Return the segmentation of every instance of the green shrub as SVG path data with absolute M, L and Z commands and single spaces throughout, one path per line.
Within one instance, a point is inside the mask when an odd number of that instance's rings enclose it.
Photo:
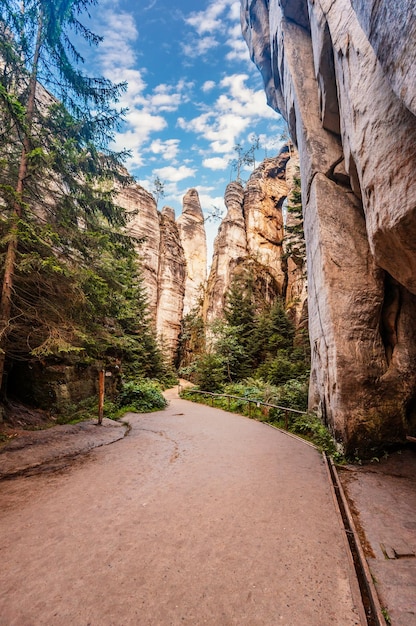
M 257 368 L 256 372 L 256 376 L 274 385 L 281 385 L 292 379 L 305 375 L 306 367 L 305 361 L 296 359 L 286 351 L 282 350 L 272 359 L 268 359 Z
M 130 381 L 124 383 L 121 391 L 117 398 L 117 403 L 118 407 L 125 407 L 134 408 L 135 411 L 144 413 L 163 409 L 167 406 L 167 402 L 162 394 L 158 384 L 149 380 L 143 380 L 138 382 Z
M 222 390 L 225 376 L 224 373 L 224 368 L 222 359 L 218 355 L 207 353 L 200 358 L 197 362 L 195 374 L 195 382 L 201 389 L 206 391 L 217 392 Z

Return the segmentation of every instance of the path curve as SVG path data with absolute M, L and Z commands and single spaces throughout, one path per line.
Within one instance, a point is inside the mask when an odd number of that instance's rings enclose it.
M 361 609 L 346 544 L 320 453 L 313 448 L 266 425 L 230 413 L 180 400 L 172 390 L 167 410 L 151 414 L 128 414 L 132 429 L 128 437 L 78 458 L 68 470 L 7 481 L 0 483 L 1 513 L 0 623 L 4 626 L 167 626 L 186 625 L 237 626 L 360 626 Z

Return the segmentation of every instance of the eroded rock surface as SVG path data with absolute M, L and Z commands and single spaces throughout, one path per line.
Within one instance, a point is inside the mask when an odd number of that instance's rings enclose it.
M 178 339 L 180 333 L 185 291 L 186 271 L 186 263 L 183 249 L 180 240 L 178 228 L 175 222 L 175 211 L 169 207 L 163 207 L 160 217 L 160 232 L 161 236 L 160 249 L 160 261 L 158 275 L 158 301 L 156 327 L 158 336 L 164 352 L 169 359 L 173 360 L 176 352 Z
M 185 195 L 183 199 L 183 210 L 177 221 L 181 243 L 183 248 L 186 262 L 186 278 L 184 302 L 184 307 L 183 311 L 184 315 L 188 314 L 197 304 L 201 296 L 201 290 L 205 285 L 207 274 L 207 247 L 203 213 L 201 207 L 198 193 L 196 189 L 190 189 Z
M 290 156 L 288 151 L 283 151 L 278 157 L 265 159 L 250 177 L 247 183 L 244 196 L 244 214 L 247 237 L 247 248 L 248 254 L 259 263 L 267 267 L 282 291 L 285 277 L 282 267 L 283 216 L 282 207 L 288 193 L 286 181 L 286 165 Z
M 117 196 L 117 202 L 131 215 L 128 224 L 128 230 L 129 234 L 139 239 L 144 239 L 143 243 L 138 247 L 142 263 L 143 275 L 149 301 L 149 307 L 152 320 L 156 322 L 158 295 L 158 281 L 160 250 L 160 235 L 159 216 L 155 200 L 151 194 L 138 184 L 133 184 L 121 189 Z
M 319 410 L 349 451 L 368 451 L 373 446 L 400 440 L 415 427 L 416 397 L 416 127 L 415 109 L 416 83 L 415 3 L 375 1 L 363 4 L 355 0 L 242 0 L 243 31 L 253 59 L 262 73 L 269 104 L 282 113 L 288 123 L 290 133 L 299 150 L 308 263 L 310 337 L 312 350 L 312 366 L 310 406 Z
M 208 280 L 205 299 L 205 307 L 204 316 L 208 324 L 221 315 L 223 311 L 225 294 L 231 282 L 233 272 L 236 266 L 247 258 L 247 241 L 246 230 L 243 212 L 244 190 L 241 184 L 237 182 L 232 182 L 227 186 L 224 199 L 227 210 L 226 215 L 222 221 L 214 245 L 214 250 L 210 274 Z
M 228 185 L 225 193 L 226 215 L 221 224 L 214 245 L 214 254 L 205 297 L 205 318 L 208 323 L 222 316 L 227 292 L 235 276 L 243 273 L 254 278 L 254 289 L 261 300 L 271 302 L 278 296 L 284 297 L 288 307 L 294 310 L 293 319 L 298 324 L 306 295 L 306 273 L 293 264 L 289 265 L 285 255 L 284 240 L 283 207 L 293 187 L 298 162 L 296 150 L 286 147 L 275 157 L 266 159 L 253 171 L 244 189 L 240 182 L 233 182 Z

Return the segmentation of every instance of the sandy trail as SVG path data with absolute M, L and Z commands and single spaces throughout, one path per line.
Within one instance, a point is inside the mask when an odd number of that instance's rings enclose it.
M 78 458 L 68 470 L 0 482 L 1 511 L 0 626 L 125 626 L 129 625 L 174 626 L 178 624 L 320 626 L 349 626 L 361 624 L 355 601 L 355 581 L 321 457 L 316 450 L 268 426 L 229 413 L 177 399 L 172 395 L 168 410 L 146 415 L 129 415 L 132 430 L 126 438 Z

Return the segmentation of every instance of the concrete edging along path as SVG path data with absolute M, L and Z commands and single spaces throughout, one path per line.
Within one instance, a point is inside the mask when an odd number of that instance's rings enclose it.
M 4 507 L 0 514 L 2 527 L 17 529 L 17 538 L 2 532 L 0 543 L 5 567 L 0 574 L 0 613 L 7 624 L 59 625 L 88 624 L 94 626 L 203 624 L 222 625 L 347 626 L 365 624 L 345 540 L 320 454 L 315 449 L 262 424 L 234 414 L 177 399 L 171 394 L 169 408 L 160 413 L 127 416 L 131 426 L 130 435 L 109 447 L 96 449 L 64 474 L 34 476 L 0 484 Z

